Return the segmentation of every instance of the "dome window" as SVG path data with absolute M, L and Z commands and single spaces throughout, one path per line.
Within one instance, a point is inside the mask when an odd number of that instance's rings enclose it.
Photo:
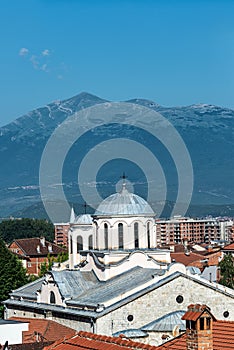
M 118 225 L 118 237 L 119 245 L 119 249 L 123 249 L 123 225 L 124 224 L 120 223 Z

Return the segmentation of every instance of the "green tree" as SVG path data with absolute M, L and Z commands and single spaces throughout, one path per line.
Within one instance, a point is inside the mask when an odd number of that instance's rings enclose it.
M 45 273 L 51 270 L 53 265 L 54 259 L 53 255 L 52 258 L 49 253 L 47 256 L 47 258 L 48 260 L 45 259 L 43 263 L 42 263 L 40 268 L 39 277 L 41 277 L 45 275 Z
M 61 252 L 63 253 L 59 253 L 57 257 L 56 262 L 60 263 L 64 262 L 68 260 L 68 252 Z
M 4 241 L 0 237 L 0 302 L 8 298 L 9 294 L 11 291 L 20 287 L 28 282 L 28 279 L 26 273 L 26 269 L 24 269 L 20 260 L 13 253 L 9 251 Z M 3 307 L 1 304 L 0 309 L 0 317 L 4 316 L 3 315 Z
M 52 223 L 46 220 L 42 219 L 37 219 L 21 218 L 23 219 L 3 220 L 0 224 L 0 236 L 3 240 L 9 244 L 15 239 L 28 238 L 44 236 L 47 240 L 52 242 L 54 238 L 54 227 Z
M 219 264 L 221 277 L 219 282 L 223 285 L 232 288 L 234 288 L 234 263 L 233 258 L 231 254 L 226 254 L 222 260 Z

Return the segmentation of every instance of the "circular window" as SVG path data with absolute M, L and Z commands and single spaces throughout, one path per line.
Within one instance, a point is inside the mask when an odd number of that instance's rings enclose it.
M 230 312 L 226 311 L 224 313 L 223 311 L 223 315 L 225 318 L 229 317 L 229 313 Z
M 128 314 L 127 319 L 129 322 L 133 321 L 133 315 L 129 315 Z
M 180 304 L 182 303 L 184 299 L 182 295 L 178 295 L 176 298 L 176 302 Z

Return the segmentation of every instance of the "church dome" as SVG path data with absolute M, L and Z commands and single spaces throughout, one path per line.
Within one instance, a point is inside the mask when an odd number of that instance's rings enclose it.
M 104 216 L 108 215 L 112 216 L 119 215 L 130 215 L 145 216 L 149 215 L 150 216 L 154 216 L 155 214 L 149 204 L 141 197 L 130 192 L 126 188 L 124 184 L 121 192 L 111 195 L 102 201 L 96 210 L 94 215 L 100 215 Z
M 91 225 L 92 223 L 92 218 L 90 214 L 83 214 L 78 216 L 77 216 L 74 222 L 75 224 L 86 225 Z

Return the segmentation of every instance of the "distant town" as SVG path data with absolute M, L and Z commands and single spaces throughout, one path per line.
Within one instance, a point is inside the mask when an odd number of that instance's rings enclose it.
M 225 334 L 227 334 L 227 345 L 223 344 L 223 349 L 229 349 L 234 340 L 234 310 L 233 306 L 234 292 L 234 269 L 233 265 L 234 247 L 234 219 L 225 217 L 196 219 L 178 216 L 165 220 L 156 217 L 150 205 L 141 197 L 130 192 L 123 181 L 121 190 L 104 199 L 92 215 L 86 213 L 77 215 L 72 206 L 69 222 L 53 223 L 54 239 L 49 241 L 42 235 L 35 236 L 47 222 L 34 219 L 17 219 L 3 220 L 0 224 L 0 232 L 12 232 L 12 225 L 22 225 L 20 231 L 28 235 L 27 228 L 34 225 L 31 237 L 15 238 L 2 248 L 20 262 L 26 279 L 19 282 L 18 288 L 8 287 L 8 295 L 2 295 L 3 318 L 0 322 L 0 339 L 4 345 L 11 344 L 9 349 L 51 349 L 82 348 L 83 344 L 89 349 L 105 348 L 122 349 L 218 349 Z M 47 235 L 50 234 L 51 226 L 47 226 Z

